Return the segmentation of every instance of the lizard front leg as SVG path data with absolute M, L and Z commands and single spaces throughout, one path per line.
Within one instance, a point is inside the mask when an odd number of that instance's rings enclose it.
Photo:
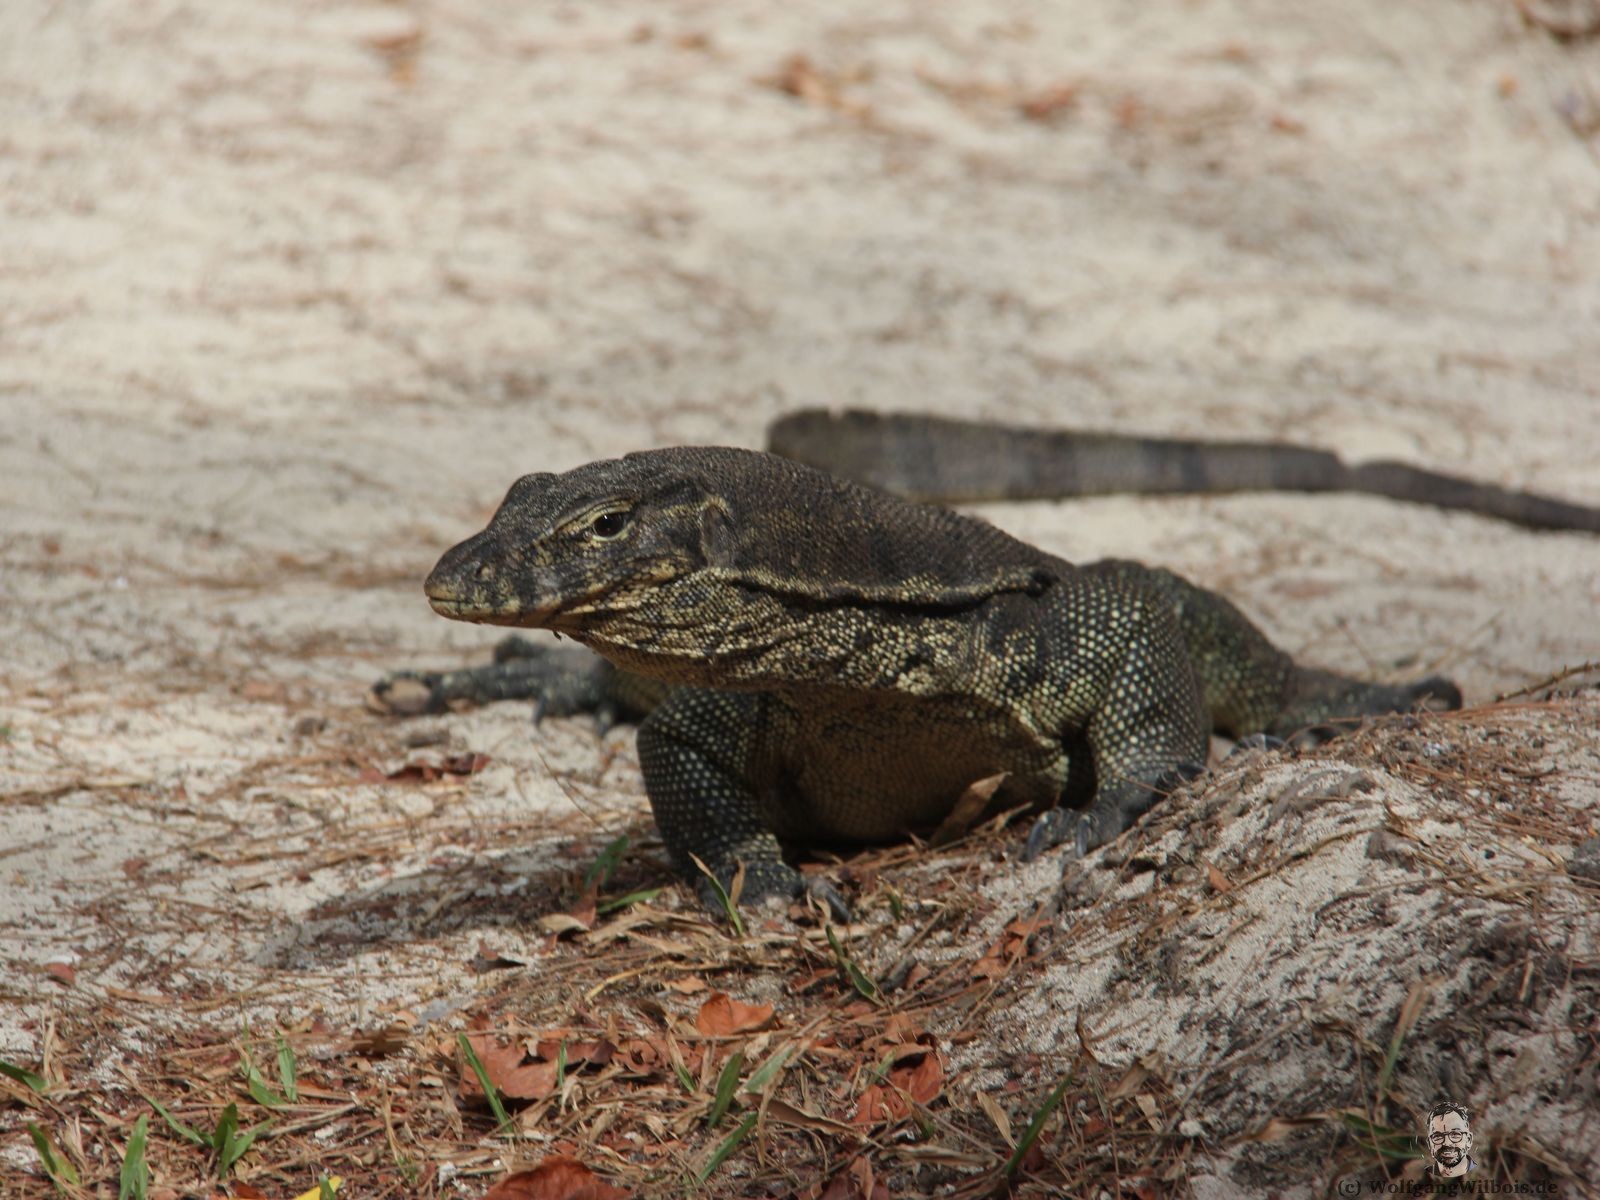
M 810 892 L 827 902 L 835 921 L 849 921 L 849 907 L 826 881 L 810 882 L 783 859 L 780 843 L 762 817 L 759 794 L 769 772 L 763 768 L 767 699 L 760 695 L 685 688 L 677 691 L 645 720 L 638 733 L 639 758 L 655 822 L 678 870 L 693 883 L 705 906 L 718 916 L 723 910 L 716 889 L 694 861 L 698 859 L 727 893 L 741 865 L 744 873 L 740 902 L 757 902 L 768 896 L 794 898 Z
M 670 689 L 668 685 L 620 670 L 591 651 L 578 647 L 548 646 L 511 634 L 496 645 L 492 664 L 444 672 L 396 671 L 384 676 L 370 689 L 369 702 L 374 709 L 403 716 L 443 712 L 455 704 L 480 705 L 506 700 L 531 699 L 535 702 L 534 720 L 592 712 L 602 733 L 619 721 L 636 722 L 655 707 Z
M 1079 856 L 1115 838 L 1173 788 L 1203 772 L 1208 745 L 1209 717 L 1174 609 L 1157 596 L 1148 595 L 1137 602 L 1137 615 L 1110 639 L 1101 632 L 1099 646 L 1121 644 L 1120 654 L 1084 727 L 1084 739 L 1092 759 L 1095 788 L 1092 803 L 1082 812 L 1057 807 L 1039 818 L 1030 834 L 1023 857 L 1030 860 L 1070 837 Z M 1121 612 L 1127 613 L 1131 598 L 1125 594 L 1116 600 Z

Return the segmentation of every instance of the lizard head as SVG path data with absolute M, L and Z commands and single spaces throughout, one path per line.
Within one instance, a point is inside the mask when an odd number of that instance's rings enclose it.
M 617 617 L 640 609 L 661 585 L 682 580 L 709 564 L 720 519 L 719 503 L 689 470 L 676 469 L 671 460 L 658 460 L 647 467 L 632 457 L 592 463 L 563 474 L 529 474 L 516 481 L 485 530 L 447 551 L 429 576 L 424 589 L 434 610 L 445 616 L 464 621 L 549 629 L 583 638 Z
M 527 475 L 515 483 L 485 530 L 445 553 L 424 587 L 435 611 L 459 620 L 547 629 L 573 637 L 627 669 L 672 682 L 729 688 L 771 680 L 779 658 L 786 678 L 834 679 L 844 662 L 864 652 L 865 610 L 890 608 L 918 614 L 971 608 L 1002 592 L 1037 594 L 1052 584 L 1053 570 L 1038 552 L 978 521 L 887 496 L 759 452 L 713 447 L 681 447 L 642 452 L 554 474 Z

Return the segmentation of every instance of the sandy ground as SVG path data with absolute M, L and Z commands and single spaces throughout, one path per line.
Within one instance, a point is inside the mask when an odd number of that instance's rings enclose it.
M 759 444 L 768 419 L 798 405 L 854 404 L 1171 434 L 1282 437 L 1600 503 L 1600 43 L 1552 38 L 1509 2 L 1076 4 L 438 3 L 353 5 L 159 1 L 136 5 L 13 2 L 0 7 L 0 865 L 0 1056 L 28 1060 L 51 1013 L 119 997 L 131 1006 L 124 1051 L 137 1054 L 141 1025 L 319 1011 L 348 1024 L 400 1009 L 443 1015 L 477 986 L 462 970 L 482 932 L 534 948 L 540 871 L 569 867 L 639 815 L 642 795 L 627 735 L 556 721 L 533 737 L 521 706 L 404 725 L 366 714 L 360 697 L 379 671 L 482 655 L 491 636 L 431 616 L 418 583 L 441 550 L 478 526 L 515 476 L 658 444 Z M 1305 660 L 1389 677 L 1447 670 L 1478 703 L 1599 655 L 1600 542 L 1359 497 L 1265 497 L 994 506 L 993 521 L 1064 556 L 1135 555 L 1227 592 Z M 487 771 L 431 790 L 371 780 L 432 748 L 428 736 L 492 756 Z

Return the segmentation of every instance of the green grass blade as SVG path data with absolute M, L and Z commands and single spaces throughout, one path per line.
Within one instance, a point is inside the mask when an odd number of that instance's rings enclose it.
M 197 1146 L 204 1148 L 213 1148 L 211 1141 L 194 1128 L 180 1121 L 154 1097 L 141 1093 L 163 1118 L 171 1129 L 186 1140 Z
M 220 1156 L 238 1130 L 238 1113 L 236 1104 L 230 1103 L 223 1111 L 214 1130 L 209 1144 L 213 1151 Z
M 735 1051 L 723 1069 L 719 1076 L 712 1105 L 707 1118 L 708 1128 L 715 1128 L 727 1111 L 732 1102 L 737 1089 L 739 1074 L 743 1064 L 743 1051 Z
M 703 1185 L 728 1156 L 732 1153 L 755 1126 L 759 1114 L 752 1113 L 721 1143 L 706 1164 L 698 1174 L 698 1182 Z
M 47 1174 L 58 1187 L 62 1184 L 76 1186 L 80 1185 L 80 1178 L 73 1164 L 65 1155 L 58 1152 L 43 1129 L 35 1123 L 29 1122 L 26 1127 Z
M 267 1107 L 280 1107 L 287 1103 L 286 1099 L 271 1090 L 254 1064 L 247 1061 L 245 1074 L 248 1092 L 257 1103 Z
M 37 1074 L 0 1059 L 0 1075 L 4 1075 L 38 1092 L 45 1092 L 49 1086 L 47 1081 Z
M 744 925 L 736 907 L 731 900 L 726 889 L 717 877 L 698 856 L 691 854 L 690 857 L 696 866 L 709 881 L 712 887 L 726 918 L 738 937 L 745 937 Z
M 472 1069 L 487 1098 L 490 1107 L 497 1120 L 497 1128 L 503 1131 L 509 1128 L 511 1120 L 499 1096 L 498 1090 L 488 1077 L 487 1072 L 469 1041 L 465 1033 L 458 1033 L 458 1044 L 464 1058 Z
M 230 1137 L 219 1155 L 218 1164 L 218 1178 L 224 1177 L 238 1161 L 246 1153 L 257 1138 L 268 1128 L 270 1123 L 264 1122 L 244 1132 Z
M 786 1046 L 771 1056 L 751 1075 L 743 1090 L 748 1094 L 761 1094 L 781 1072 L 792 1052 L 793 1047 Z
M 136 1123 L 125 1150 L 119 1178 L 118 1200 L 147 1200 L 151 1173 L 145 1160 L 145 1151 L 148 1133 L 148 1114 L 142 1114 Z
M 283 1095 L 292 1103 L 298 1103 L 299 1099 L 297 1076 L 297 1063 L 294 1051 L 280 1032 L 277 1039 L 277 1060 L 279 1077 Z
M 630 843 L 629 837 L 624 834 L 611 841 L 601 852 L 587 870 L 583 880 L 583 887 L 585 891 L 596 888 L 604 887 L 628 850 Z
M 831 924 L 825 926 L 825 933 L 840 968 L 844 972 L 857 992 L 867 1000 L 876 1003 L 880 1000 L 881 993 L 874 981 L 870 979 L 845 951 L 835 934 L 833 928 Z
M 1007 1178 L 1014 1176 L 1027 1152 L 1037 1139 L 1049 1116 L 1060 1103 L 1073 1076 L 1064 1076 L 1035 1115 L 1014 1149 L 1004 1168 L 1004 1173 Z
M 659 886 L 636 891 L 597 903 L 596 908 L 597 915 L 606 915 L 637 903 L 646 903 L 656 898 L 664 889 Z
M 1371 1149 L 1382 1158 L 1399 1161 L 1421 1158 L 1424 1154 L 1415 1135 L 1383 1125 L 1374 1123 L 1355 1113 L 1347 1112 L 1340 1114 L 1342 1123 L 1362 1144 Z

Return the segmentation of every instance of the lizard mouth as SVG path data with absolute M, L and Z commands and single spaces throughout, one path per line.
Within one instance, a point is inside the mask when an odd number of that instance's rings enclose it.
M 529 607 L 513 599 L 498 601 L 487 598 L 463 598 L 450 594 L 429 594 L 428 599 L 433 611 L 445 617 L 466 622 L 536 628 L 551 627 L 559 622 L 559 610 L 555 605 Z

